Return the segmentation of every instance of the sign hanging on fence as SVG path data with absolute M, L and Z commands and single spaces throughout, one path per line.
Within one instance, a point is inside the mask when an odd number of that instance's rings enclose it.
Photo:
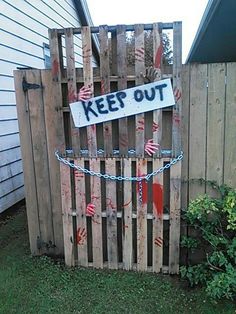
M 86 101 L 80 101 L 70 104 L 70 107 L 75 127 L 82 127 L 125 117 L 166 107 L 173 106 L 175 103 L 173 92 L 170 79 L 167 79 L 155 82 L 144 85 L 99 96 L 90 99 Z

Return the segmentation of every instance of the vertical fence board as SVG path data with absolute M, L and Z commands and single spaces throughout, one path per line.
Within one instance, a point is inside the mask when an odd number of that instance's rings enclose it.
M 225 121 L 225 130 L 224 163 L 224 183 L 230 185 L 228 186 L 236 187 L 236 142 L 235 137 L 236 115 L 236 93 L 235 89 L 236 81 L 236 63 L 227 63 L 227 75 L 226 98 Z
M 72 210 L 72 202 L 71 187 L 70 168 L 67 166 L 61 163 L 60 165 L 61 183 L 61 194 L 62 204 L 63 226 L 64 244 L 65 260 L 65 264 L 68 266 L 74 266 L 75 264 L 74 244 L 73 243 L 73 233 Z
M 49 166 L 50 184 L 50 190 L 52 205 L 52 210 L 53 224 L 55 244 L 56 246 L 55 250 L 56 254 L 63 254 L 64 250 L 63 238 L 62 217 L 61 199 L 60 176 L 60 166 L 58 161 L 55 156 L 55 151 L 59 149 L 64 143 L 63 122 L 63 118 L 62 114 L 61 107 L 59 108 L 57 103 L 55 103 L 54 94 L 54 83 L 52 80 L 51 70 L 41 71 L 42 84 L 44 88 L 43 93 L 44 111 L 47 143 L 48 159 Z
M 125 25 L 117 25 L 117 64 L 118 86 L 118 90 L 126 89 L 127 87 L 127 75 L 126 54 L 126 30 Z M 129 155 L 128 154 L 128 135 L 127 118 L 125 117 L 126 118 L 119 119 L 119 147 L 120 155 L 125 156 Z
M 162 76 L 161 68 L 162 66 L 162 52 L 163 54 L 162 39 L 160 33 L 159 27 L 157 23 L 153 23 L 153 61 L 154 67 L 158 74 L 156 80 L 160 80 Z M 160 145 L 158 151 L 152 156 L 157 156 L 161 157 L 162 132 L 162 110 L 158 109 L 160 110 L 154 110 L 153 113 L 153 123 L 152 127 L 153 137 L 153 142 Z
M 102 197 L 101 192 L 101 179 L 96 176 L 91 176 L 90 179 L 91 201 L 95 206 L 95 214 L 93 218 L 92 216 L 92 229 L 93 257 L 93 266 L 97 268 L 102 268 L 103 266 L 103 262 L 102 239 L 102 224 L 101 201 Z M 98 159 L 91 159 L 90 162 L 90 170 L 95 171 L 93 172 L 101 173 L 100 166 L 100 160 Z
M 147 269 L 147 194 L 147 182 L 143 180 L 141 183 L 137 182 L 137 270 L 140 271 L 146 271 Z M 139 177 L 143 176 L 147 174 L 147 161 L 144 159 L 138 159 L 136 163 L 136 175 Z M 140 195 L 140 187 L 142 191 L 142 195 Z
M 110 269 L 117 269 L 118 267 L 118 259 L 117 236 L 117 209 L 116 192 L 117 194 L 116 186 L 116 182 L 113 180 L 107 180 L 106 185 L 106 203 L 107 225 L 107 242 L 108 260 L 108 264 Z M 106 159 L 105 169 L 107 174 L 114 175 L 116 174 L 116 168 L 115 159 Z
M 106 26 L 101 26 L 99 27 L 100 49 L 100 65 L 101 87 L 101 94 L 105 94 L 110 92 L 110 78 L 109 57 L 109 52 L 108 31 L 108 27 Z M 112 122 L 108 121 L 110 122 L 105 122 L 103 125 L 104 147 L 104 152 L 105 156 L 110 156 L 113 154 L 112 135 Z
M 86 87 L 90 86 L 92 93 L 93 94 L 94 89 L 93 82 L 93 78 L 92 57 L 92 51 L 91 36 L 90 27 L 82 27 L 81 36 L 82 34 L 82 43 L 83 63 L 84 85 Z M 89 156 L 92 157 L 96 157 L 97 155 L 97 148 L 96 129 L 96 125 L 92 125 L 87 127 L 87 135 Z
M 134 33 L 135 39 L 135 85 L 141 85 L 144 83 L 143 76 L 145 72 L 145 59 L 144 38 L 144 25 L 140 24 L 136 24 L 138 25 L 135 25 L 135 35 Z M 137 157 L 144 157 L 144 143 L 145 121 L 145 117 L 144 113 L 142 113 L 135 116 L 136 126 L 136 130 L 135 134 L 136 138 L 135 146 L 136 154 Z
M 87 231 L 86 214 L 86 199 L 85 192 L 86 194 L 85 187 L 85 176 L 82 172 L 75 170 L 74 174 L 75 180 L 74 178 L 75 186 L 75 197 L 77 218 L 76 221 L 77 228 L 76 233 L 76 241 L 78 253 L 78 265 L 81 266 L 87 267 L 88 265 L 87 241 L 87 237 L 88 235 Z M 80 159 L 75 160 L 75 166 L 80 166 L 78 167 L 84 168 L 84 159 L 82 158 Z
M 53 228 L 52 211 L 51 202 L 50 185 L 49 176 L 48 159 L 47 148 L 46 133 L 44 115 L 43 101 L 42 94 L 42 89 L 33 89 L 28 91 L 29 110 L 30 116 L 31 129 L 33 150 L 33 155 L 35 172 L 35 176 L 37 188 L 37 194 L 39 213 L 39 220 L 43 222 L 41 225 L 41 240 L 46 243 L 54 243 L 54 235 Z M 32 71 L 27 71 L 26 76 L 27 82 L 33 82 L 36 84 L 41 85 L 41 74 L 40 70 L 30 70 Z M 53 251 L 52 247 L 48 252 Z
M 177 96 L 175 106 L 173 107 L 172 128 L 172 155 L 176 157 L 176 156 L 180 154 L 182 148 L 181 147 L 181 116 L 182 96 L 181 98 L 182 92 L 181 80 L 182 60 L 182 22 L 174 22 L 173 29 L 173 89 L 178 92 L 180 97 Z
M 188 158 L 189 166 L 189 198 L 190 200 L 205 192 L 205 187 L 195 183 L 191 182 L 191 180 L 201 178 L 205 179 L 205 175 L 206 167 L 205 169 L 206 155 L 206 136 L 207 132 L 206 128 L 207 104 L 207 65 L 202 65 L 192 65 L 190 75 L 190 103 L 189 126 L 189 160 Z
M 156 272 L 160 272 L 162 268 L 163 264 L 163 196 L 164 198 L 163 191 L 163 172 L 153 177 L 153 186 L 152 184 L 153 192 L 152 190 L 153 198 L 153 239 L 153 271 Z M 159 168 L 163 166 L 163 161 L 160 159 L 154 159 L 153 162 L 153 170 L 159 169 Z
M 68 102 L 71 103 L 77 101 L 77 94 L 76 79 L 75 60 L 74 49 L 73 30 L 72 28 L 69 28 L 65 29 L 65 40 L 66 50 L 67 78 Z M 70 117 L 71 133 L 70 135 L 71 139 L 73 152 L 76 154 L 80 154 L 80 134 L 79 129 L 74 127 L 74 125 L 72 117 Z
M 180 161 L 170 168 L 170 224 L 169 247 L 169 274 L 178 274 L 179 270 L 179 252 L 180 230 L 180 213 L 181 205 L 180 201 L 181 183 L 181 161 Z
M 223 156 L 224 134 L 225 94 L 225 64 L 220 63 L 218 64 L 208 64 L 208 100 L 207 123 L 207 148 L 206 179 L 209 180 L 215 181 L 219 184 L 223 184 Z M 211 191 L 207 189 L 208 193 Z
M 25 190 L 26 204 L 28 225 L 30 246 L 31 251 L 32 255 L 37 255 L 41 253 L 38 249 L 37 244 L 37 238 L 40 237 L 40 226 L 38 214 L 38 210 L 37 189 L 35 175 L 35 168 L 33 156 L 33 149 L 31 133 L 31 127 L 30 123 L 28 101 L 28 97 L 27 93 L 24 93 L 22 87 L 22 82 L 26 75 L 26 71 L 14 71 L 15 89 L 16 93 L 17 113 L 18 118 L 19 122 L 19 128 L 21 147 L 21 153 L 23 165 L 24 177 Z
M 123 206 L 123 259 L 124 270 L 128 270 L 132 269 L 133 253 L 133 243 L 132 222 L 132 185 L 131 181 L 124 181 L 123 186 L 124 203 Z M 131 177 L 131 159 L 123 159 L 123 176 L 126 177 Z

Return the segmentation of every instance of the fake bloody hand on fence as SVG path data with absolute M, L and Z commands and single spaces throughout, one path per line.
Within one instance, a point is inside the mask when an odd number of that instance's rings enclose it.
M 144 147 L 146 153 L 150 156 L 156 152 L 158 150 L 160 145 L 155 143 L 153 143 L 153 139 L 149 139 L 145 145 L 145 149 Z
M 84 86 L 79 90 L 78 97 L 78 101 L 85 101 L 91 98 L 92 97 L 92 93 L 91 86 L 86 87 Z
M 95 205 L 91 203 L 90 202 L 87 206 L 86 211 L 86 215 L 89 216 L 94 216 L 95 214 Z

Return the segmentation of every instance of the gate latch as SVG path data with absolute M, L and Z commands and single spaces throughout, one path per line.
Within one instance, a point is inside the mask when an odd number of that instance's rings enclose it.
M 22 87 L 24 92 L 28 91 L 30 89 L 37 89 L 42 88 L 42 85 L 31 83 L 29 83 L 27 82 L 25 76 L 22 81 Z

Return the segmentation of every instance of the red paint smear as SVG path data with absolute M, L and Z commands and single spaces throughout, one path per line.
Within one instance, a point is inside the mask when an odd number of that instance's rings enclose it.
M 95 133 L 96 129 L 96 125 L 94 124 L 90 126 L 92 127 L 91 128 L 94 133 Z
M 69 103 L 71 103 L 77 100 L 77 97 L 75 92 L 72 87 L 71 85 L 68 92 L 68 99 Z
M 158 183 L 153 183 L 153 198 L 154 208 L 156 212 L 157 216 L 157 217 L 161 217 L 163 214 L 163 190 L 162 185 L 161 185 Z
M 53 60 L 52 67 L 52 75 L 53 77 L 58 76 L 59 70 L 59 62 L 57 60 Z
M 156 68 L 160 69 L 161 67 L 161 62 L 163 50 L 162 44 L 160 44 L 159 48 L 158 46 L 157 52 L 155 56 L 155 60 L 154 64 L 155 68 Z

